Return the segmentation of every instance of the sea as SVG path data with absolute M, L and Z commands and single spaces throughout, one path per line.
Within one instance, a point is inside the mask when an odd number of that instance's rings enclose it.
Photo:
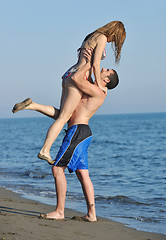
M 96 115 L 91 119 L 89 124 L 93 134 L 92 141 L 88 153 L 89 169 L 90 175 L 95 191 L 95 199 L 97 216 L 99 216 L 123 223 L 127 226 L 138 230 L 166 234 L 166 113 L 143 113 L 141 114 L 124 114 Z M 1 149 L 0 166 L 0 186 L 13 191 L 26 198 L 52 205 L 56 205 L 56 196 L 54 182 L 50 165 L 36 157 L 43 144 L 47 131 L 53 120 L 46 117 L 26 118 L 16 118 L 14 114 L 14 117 L 9 119 L 0 119 L 0 145 Z M 76 177 L 75 173 L 69 174 L 67 170 L 65 171 L 68 184 L 67 188 L 66 207 L 81 212 L 86 213 L 86 205 L 80 184 Z M 65 132 L 63 129 L 51 148 L 51 155 L 54 160 L 62 141 Z

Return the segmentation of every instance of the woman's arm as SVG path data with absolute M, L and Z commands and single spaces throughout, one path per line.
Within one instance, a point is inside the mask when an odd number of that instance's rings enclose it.
M 98 85 L 98 86 L 102 88 L 100 85 L 100 63 L 102 56 L 104 50 L 106 45 L 107 39 L 108 38 L 104 35 L 99 35 L 99 37 L 97 39 L 97 43 L 96 47 L 94 51 L 93 62 L 92 66 L 95 79 Z
M 83 80 L 87 81 L 86 78 L 86 74 L 89 69 L 91 69 L 91 53 L 92 55 L 91 51 L 85 50 L 84 49 L 83 54 L 86 59 L 86 64 L 82 66 L 82 67 L 77 70 L 71 78 L 75 82 L 79 81 L 81 79 L 85 79 Z

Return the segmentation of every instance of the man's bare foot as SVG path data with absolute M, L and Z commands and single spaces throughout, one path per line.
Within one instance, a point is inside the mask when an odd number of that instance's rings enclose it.
M 97 220 L 97 218 L 96 217 L 92 218 L 91 216 L 91 218 L 88 216 L 81 217 L 77 216 L 75 216 L 71 219 L 79 221 L 92 222 L 96 222 Z
M 28 98 L 23 101 L 19 103 L 15 104 L 12 110 L 13 113 L 15 113 L 21 110 L 27 109 L 27 108 L 31 103 L 32 105 L 32 101 L 31 98 Z
M 57 220 L 63 220 L 64 218 L 64 214 L 61 214 L 56 211 L 46 214 L 40 214 L 40 218 L 44 219 Z
M 96 222 L 97 220 L 97 218 L 96 217 L 92 217 L 92 216 L 91 216 L 88 215 L 84 216 L 81 218 L 90 222 Z
M 54 162 L 49 154 L 47 156 L 45 153 L 41 152 L 38 154 L 38 158 L 44 160 L 45 160 L 51 165 L 53 165 L 55 161 Z

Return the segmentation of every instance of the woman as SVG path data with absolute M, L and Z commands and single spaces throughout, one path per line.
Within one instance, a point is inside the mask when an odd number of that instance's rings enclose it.
M 78 58 L 78 62 L 67 71 L 62 77 L 62 93 L 60 107 L 60 113 L 58 119 L 52 124 L 47 133 L 45 141 L 43 146 L 38 156 L 40 158 L 49 161 L 47 162 L 52 162 L 52 160 L 49 152 L 52 145 L 55 140 L 59 134 L 66 122 L 69 120 L 77 106 L 82 96 L 82 92 L 72 83 L 72 80 L 75 76 L 75 72 L 79 69 L 86 64 L 87 60 L 85 50 L 90 51 L 92 56 L 92 66 L 91 70 L 87 73 L 86 78 L 87 80 L 91 75 L 93 70 L 95 80 L 100 88 L 101 86 L 99 85 L 100 79 L 100 61 L 105 58 L 105 47 L 107 42 L 109 43 L 111 42 L 114 52 L 115 57 L 115 61 L 117 64 L 120 60 L 121 51 L 126 35 L 125 29 L 123 23 L 119 21 L 113 21 L 98 29 L 86 36 L 81 46 L 78 50 L 79 53 Z M 13 108 L 13 112 L 16 112 L 18 110 Z M 28 101 L 27 104 L 31 104 Z M 102 90 L 105 91 L 105 89 Z

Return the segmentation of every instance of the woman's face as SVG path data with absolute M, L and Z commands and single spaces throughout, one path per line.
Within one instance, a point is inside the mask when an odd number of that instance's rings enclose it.
M 107 37 L 107 42 L 109 43 L 113 41 L 114 36 L 111 36 Z

